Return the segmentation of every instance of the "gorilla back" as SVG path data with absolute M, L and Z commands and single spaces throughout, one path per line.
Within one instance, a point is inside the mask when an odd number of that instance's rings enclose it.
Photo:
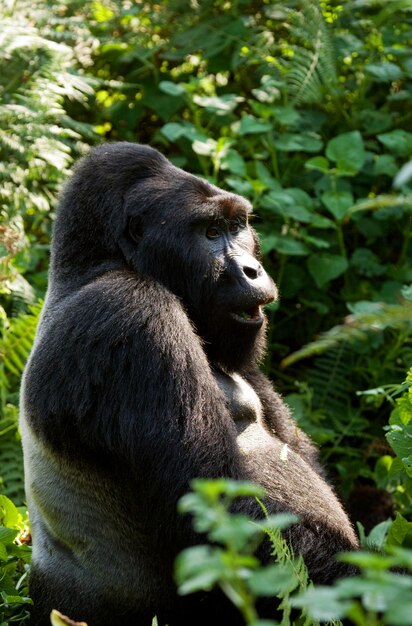
M 149 625 L 155 612 L 161 624 L 242 623 L 236 609 L 217 592 L 191 598 L 178 598 L 173 581 L 173 562 L 180 549 L 197 541 L 189 521 L 176 513 L 176 503 L 194 477 L 228 477 L 253 480 L 266 487 L 268 511 L 295 511 L 303 520 L 289 531 L 295 552 L 302 552 L 314 581 L 326 583 L 351 570 L 333 559 L 336 552 L 356 547 L 356 538 L 341 505 L 324 478 L 314 446 L 296 426 L 283 402 L 256 366 L 264 351 L 266 322 L 263 306 L 277 297 L 276 286 L 260 265 L 257 237 L 247 222 L 251 206 L 245 199 L 222 190 L 179 169 L 151 147 L 118 142 L 96 148 L 77 167 L 62 195 L 55 227 L 48 291 L 34 346 L 22 383 L 21 424 L 25 458 L 26 490 L 31 518 L 33 545 L 31 592 L 34 602 L 32 625 L 45 626 L 53 607 L 92 626 Z M 262 511 L 254 500 L 243 500 L 238 508 L 257 518 Z M 269 559 L 264 547 L 260 556 Z

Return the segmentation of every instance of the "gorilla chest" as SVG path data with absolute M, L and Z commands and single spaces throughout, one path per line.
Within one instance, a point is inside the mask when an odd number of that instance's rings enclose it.
M 228 375 L 220 371 L 215 371 L 214 374 L 218 384 L 225 396 L 227 405 L 235 424 L 239 434 L 242 432 L 252 423 L 260 422 L 262 418 L 262 406 L 259 397 L 249 383 L 237 374 Z

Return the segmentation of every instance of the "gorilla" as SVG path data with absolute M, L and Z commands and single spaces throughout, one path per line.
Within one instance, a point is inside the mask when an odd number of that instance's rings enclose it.
M 258 238 L 247 222 L 252 207 L 246 199 L 223 190 L 176 167 L 152 147 L 122 142 L 99 146 L 79 163 L 61 198 L 55 225 L 48 290 L 34 345 L 22 382 L 21 425 L 25 462 L 25 478 L 33 541 L 31 593 L 34 603 L 32 625 L 47 626 L 53 607 L 90 626 L 149 626 L 156 613 L 160 624 L 175 626 L 242 624 L 240 614 L 219 591 L 179 598 L 173 580 L 173 561 L 182 548 L 203 540 L 193 532 L 190 519 L 178 514 L 176 505 L 194 477 L 248 479 L 265 487 L 268 512 L 290 511 L 299 515 L 301 522 L 290 529 L 289 536 L 294 551 L 303 555 L 313 581 L 327 583 L 353 570 L 334 559 L 335 552 L 357 548 L 357 540 L 345 512 L 325 477 L 314 446 L 295 424 L 285 404 L 257 365 L 265 350 L 265 305 L 277 298 L 276 286 L 260 264 Z M 263 511 L 253 498 L 244 498 L 236 509 L 258 519 Z M 270 548 L 261 548 L 262 560 L 270 560 Z

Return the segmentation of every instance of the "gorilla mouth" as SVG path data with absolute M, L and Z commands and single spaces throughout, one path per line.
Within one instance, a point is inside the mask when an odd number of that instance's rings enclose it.
M 242 324 L 255 325 L 255 326 L 263 324 L 263 316 L 262 307 L 259 305 L 255 305 L 245 309 L 243 309 L 236 312 L 231 312 L 231 317 Z

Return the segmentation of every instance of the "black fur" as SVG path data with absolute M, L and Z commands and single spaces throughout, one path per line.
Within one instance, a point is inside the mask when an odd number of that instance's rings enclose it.
M 55 228 L 48 293 L 33 351 L 26 369 L 22 391 L 22 431 L 25 456 L 27 496 L 31 515 L 33 546 L 31 591 L 34 602 L 32 625 L 46 626 L 52 607 L 92 626 L 150 625 L 155 612 L 163 623 L 182 626 L 209 622 L 217 625 L 242 623 L 236 609 L 218 592 L 190 598 L 177 598 L 172 577 L 173 562 L 180 549 L 197 541 L 188 519 L 178 516 L 175 505 L 194 477 L 226 477 L 252 479 L 264 485 L 268 494 L 266 503 L 269 511 L 295 510 L 303 520 L 290 531 L 293 547 L 304 554 L 313 579 L 324 584 L 351 570 L 333 559 L 335 552 L 356 547 L 356 538 L 343 510 L 323 476 L 314 446 L 293 422 L 285 405 L 256 365 L 265 347 L 265 323 L 259 306 L 276 297 L 276 288 L 256 259 L 258 252 L 256 234 L 244 223 L 250 204 L 240 197 L 221 190 L 171 165 L 165 156 L 146 146 L 117 142 L 97 148 L 80 163 L 62 196 Z M 260 506 L 252 499 L 239 506 L 253 517 L 261 516 Z

